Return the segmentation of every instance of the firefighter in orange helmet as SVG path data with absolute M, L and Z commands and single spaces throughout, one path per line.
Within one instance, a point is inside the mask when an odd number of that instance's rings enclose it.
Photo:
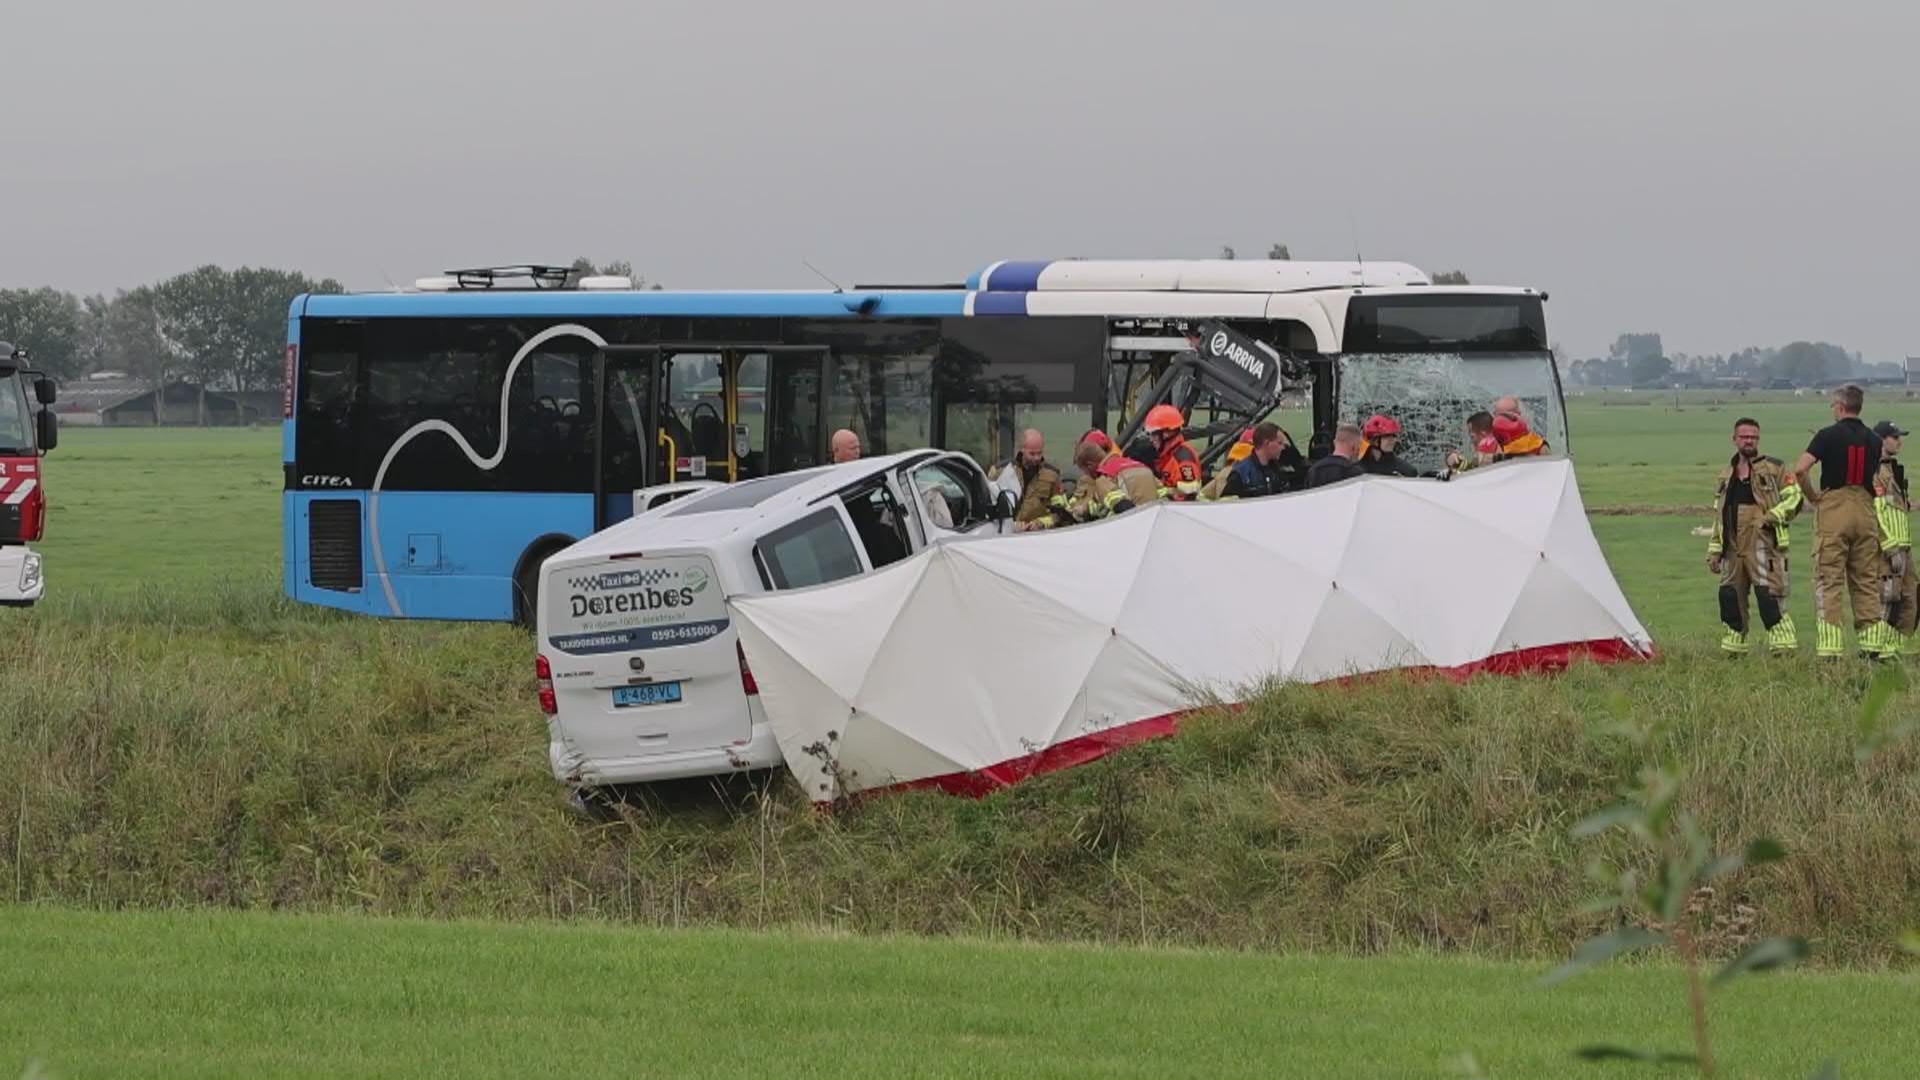
M 1203 468 L 1199 457 L 1184 437 L 1185 420 L 1178 408 L 1169 404 L 1159 404 L 1148 411 L 1144 427 L 1153 442 L 1157 455 L 1154 469 L 1169 497 L 1178 501 L 1194 500 L 1199 497 L 1204 483 Z

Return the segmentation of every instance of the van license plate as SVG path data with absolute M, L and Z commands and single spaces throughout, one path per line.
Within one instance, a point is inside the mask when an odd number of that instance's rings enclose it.
M 616 688 L 612 690 L 613 702 L 616 707 L 644 706 L 665 703 L 674 703 L 682 700 L 682 686 L 679 681 Z

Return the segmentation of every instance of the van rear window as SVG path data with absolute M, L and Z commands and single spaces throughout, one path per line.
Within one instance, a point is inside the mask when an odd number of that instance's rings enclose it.
M 827 507 L 769 534 L 758 543 L 757 549 L 776 589 L 800 588 L 856 576 L 862 569 L 853 541 L 836 510 Z

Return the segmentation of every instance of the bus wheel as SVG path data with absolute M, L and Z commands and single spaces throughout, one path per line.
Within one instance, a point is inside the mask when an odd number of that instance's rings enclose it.
M 541 564 L 549 556 L 573 542 L 570 538 L 556 537 L 532 545 L 522 557 L 513 577 L 513 620 L 516 625 L 530 629 L 536 625 L 538 608 Z

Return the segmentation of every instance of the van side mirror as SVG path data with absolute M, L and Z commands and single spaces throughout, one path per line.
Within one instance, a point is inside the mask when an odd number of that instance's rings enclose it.
M 56 414 L 45 408 L 36 413 L 37 431 L 37 440 L 40 453 L 44 454 L 58 446 L 58 424 Z
M 55 403 L 57 398 L 57 387 L 51 378 L 41 377 L 35 380 L 34 385 L 35 392 L 38 403 L 44 406 L 49 406 Z

